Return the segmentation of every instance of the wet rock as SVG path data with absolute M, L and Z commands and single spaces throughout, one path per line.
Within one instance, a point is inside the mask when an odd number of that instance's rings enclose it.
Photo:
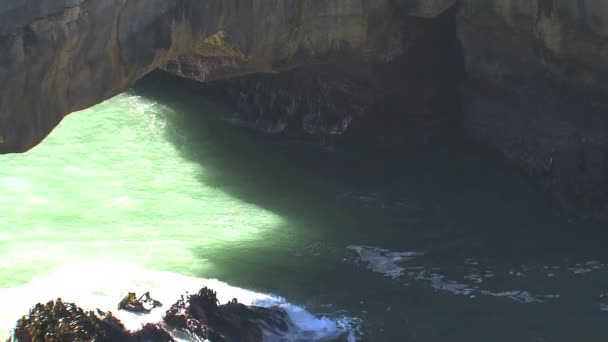
M 242 305 L 235 299 L 221 306 L 214 290 L 204 288 L 194 295 L 183 296 L 167 311 L 164 319 L 165 323 L 173 328 L 182 329 L 189 333 L 213 342 L 261 342 L 270 338 L 274 340 L 287 332 L 290 327 L 290 321 L 285 311 L 279 307 L 267 308 Z M 109 312 L 97 311 L 86 311 L 72 303 L 65 303 L 60 299 L 43 304 L 38 304 L 31 309 L 29 313 L 18 321 L 13 335 L 8 341 L 47 342 L 88 341 L 165 342 L 174 341 L 169 333 L 159 324 L 149 323 L 136 332 L 127 331 L 122 323 Z M 147 313 L 153 308 L 161 306 L 161 303 L 151 298 L 148 292 L 138 298 L 135 293 L 130 293 L 119 303 L 119 309 L 139 313 Z
M 264 333 L 268 334 L 279 335 L 286 332 L 289 328 L 289 319 L 285 311 L 278 307 L 266 308 L 245 305 L 238 303 L 236 299 L 222 306 L 217 299 L 215 291 L 204 287 L 196 294 L 181 298 L 166 312 L 165 321 L 168 325 L 186 330 L 193 334 L 214 342 L 229 342 L 233 341 L 246 342 L 256 342 L 264 340 Z
M 174 341 L 170 335 L 163 328 L 157 324 L 153 324 L 149 323 L 142 327 L 142 329 L 136 332 L 131 340 L 140 342 L 170 342 Z
M 149 313 L 153 309 L 158 307 L 162 307 L 162 303 L 152 298 L 151 297 L 149 292 L 144 293 L 141 297 L 138 298 L 135 293 L 129 292 L 121 301 L 118 306 L 118 310 L 124 310 L 136 313 Z
M 123 324 L 111 314 L 98 310 L 96 314 L 92 311 L 86 311 L 71 303 L 65 303 L 60 299 L 43 304 L 38 304 L 30 310 L 30 313 L 19 320 L 15 328 L 13 337 L 9 341 L 29 341 L 33 342 L 42 341 L 47 342 L 80 341 L 96 341 L 100 342 L 111 341 L 123 341 L 132 342 L 140 341 L 163 342 L 173 341 L 170 335 L 158 325 L 148 324 L 139 331 L 132 333 L 126 330 Z

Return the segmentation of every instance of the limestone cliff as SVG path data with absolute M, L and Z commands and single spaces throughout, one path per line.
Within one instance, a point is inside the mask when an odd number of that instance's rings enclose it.
M 139 78 L 160 66 L 179 75 L 204 82 L 256 73 L 268 73 L 297 68 L 296 74 L 242 79 L 228 86 L 245 104 L 257 106 L 252 119 L 279 127 L 294 118 L 306 129 L 307 123 L 313 122 L 311 134 L 326 134 L 349 129 L 361 132 L 395 130 L 397 135 L 409 136 L 459 122 L 468 136 L 495 148 L 541 182 L 560 202 L 608 215 L 608 119 L 604 116 L 608 106 L 608 3 L 600 0 L 175 0 L 0 0 L 0 146 L 0 153 L 24 151 L 41 141 L 66 114 L 92 105 L 125 90 Z M 277 97 L 258 92 L 260 82 L 269 85 L 277 83 L 283 88 Z M 389 108 L 402 108 L 387 117 L 378 114 Z M 461 116 L 459 120 L 446 113 L 452 108 Z M 271 119 L 259 115 L 271 109 Z M 460 87 L 462 64 L 466 75 Z M 323 95 L 332 97 L 324 102 Z
M 345 60 L 389 60 L 400 53 L 399 18 L 412 8 L 398 10 L 390 0 L 177 0 L 173 1 L 161 0 L 0 0 L 0 84 L 4 85 L 0 98 L 0 152 L 25 151 L 41 141 L 66 114 L 95 104 L 125 90 L 139 78 L 159 65 L 190 52 L 189 60 L 201 78 L 208 80 L 255 72 L 275 70 L 301 64 Z M 433 7 L 427 5 L 420 8 L 427 15 L 434 15 Z M 445 1 L 435 1 L 438 11 L 444 10 Z
M 226 89 L 246 119 L 273 132 L 301 128 L 315 135 L 323 132 L 357 134 L 382 140 L 414 142 L 426 141 L 460 122 L 466 135 L 485 145 L 494 147 L 528 174 L 537 179 L 560 204 L 608 217 L 608 126 L 606 94 L 608 87 L 608 4 L 595 0 L 461 0 L 457 1 L 395 1 L 396 8 L 407 13 L 401 20 L 402 47 L 394 50 L 400 55 L 390 62 L 392 72 L 400 75 L 400 82 L 391 81 L 372 62 L 356 69 L 373 69 L 364 79 L 352 72 L 316 71 L 294 72 L 246 78 L 212 85 L 216 89 Z M 205 80 L 196 74 L 197 66 L 190 63 L 192 56 L 173 62 L 169 69 L 189 78 Z M 465 83 L 458 87 L 458 58 L 452 45 L 450 29 L 457 33 L 466 67 Z M 445 16 L 453 16 L 456 23 L 446 25 Z M 460 100 L 453 101 L 455 91 L 460 92 Z M 427 17 L 428 21 L 415 20 L 413 16 Z M 426 39 L 436 44 L 419 44 Z M 344 66 L 348 62 L 342 59 L 339 65 Z M 460 121 L 455 114 L 463 115 Z M 457 10 L 449 11 L 455 5 Z
M 495 147 L 527 173 L 537 179 L 560 204 L 581 209 L 586 212 L 608 217 L 608 102 L 606 95 L 608 86 L 608 3 L 601 0 L 535 0 L 531 1 L 501 0 L 463 0 L 457 25 L 466 58 L 467 80 L 461 89 L 465 130 L 467 135 L 486 145 Z
M 604 81 L 608 75 L 608 20 L 608 3 L 601 0 L 533 0 L 529 1 L 503 0 L 465 0 L 461 2 L 461 10 L 458 27 L 467 56 L 467 67 L 470 77 L 499 82 L 517 79 L 524 81 L 533 81 L 548 76 L 553 77 L 555 81 L 580 86 L 596 87 L 603 90 L 608 90 L 608 86 Z
M 225 80 L 206 82 L 202 94 L 217 100 L 222 99 L 237 111 L 239 120 L 245 124 L 270 133 L 316 136 L 320 142 L 335 143 L 354 143 L 391 145 L 400 144 L 420 144 L 439 138 L 452 127 L 459 124 L 460 105 L 456 88 L 464 76 L 462 53 L 455 29 L 453 9 L 436 18 L 410 17 L 400 17 L 393 30 L 395 40 L 392 45 L 398 53 L 387 58 L 370 57 L 365 59 L 358 59 L 346 54 L 339 62 L 301 65 L 285 71 L 252 75 Z M 216 59 L 200 56 L 188 56 L 173 61 L 161 68 L 177 75 L 199 81 L 209 80 L 204 67 L 214 66 Z

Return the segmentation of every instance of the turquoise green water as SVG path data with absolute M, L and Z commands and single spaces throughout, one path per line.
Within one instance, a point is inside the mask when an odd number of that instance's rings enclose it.
M 608 339 L 608 252 L 604 246 L 608 233 L 602 225 L 576 220 L 554 210 L 528 181 L 465 143 L 419 151 L 328 150 L 306 142 L 262 135 L 234 124 L 232 113 L 197 96 L 196 86 L 159 78 L 147 80 L 135 89 L 88 110 L 70 115 L 42 144 L 24 155 L 0 155 L 0 331 L 8 331 L 16 318 L 37 301 L 61 296 L 90 307 L 114 307 L 118 298 L 128 290 L 150 290 L 167 304 L 182 292 L 205 284 L 215 287 L 225 299 L 237 296 L 244 301 L 266 304 L 286 302 L 303 333 L 293 338 L 302 340 L 421 341 L 604 341 Z M 143 318 L 124 316 L 120 317 L 135 328 Z

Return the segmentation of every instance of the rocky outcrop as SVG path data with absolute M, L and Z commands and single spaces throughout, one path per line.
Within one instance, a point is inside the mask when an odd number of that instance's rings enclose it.
M 221 306 L 217 299 L 215 291 L 205 287 L 195 294 L 184 296 L 169 308 L 164 315 L 164 324 L 146 324 L 140 330 L 133 332 L 127 331 L 121 322 L 110 313 L 99 310 L 95 313 L 91 311 L 86 311 L 71 303 L 65 303 L 60 299 L 43 304 L 38 304 L 31 309 L 28 315 L 24 316 L 17 323 L 12 336 L 8 341 L 23 342 L 87 341 L 114 342 L 169 342 L 174 340 L 168 331 L 190 334 L 196 340 L 202 339 L 213 342 L 259 342 L 271 340 L 286 340 L 285 336 L 293 325 L 285 310 L 279 307 L 268 308 L 241 304 L 235 299 Z M 148 292 L 139 298 L 133 293 L 129 293 L 119 304 L 119 309 L 142 314 L 149 313 L 146 304 L 152 304 L 152 308 L 160 307 L 160 303 L 151 299 Z
M 8 341 L 54 342 L 65 341 L 114 341 L 135 342 L 144 341 L 167 342 L 174 341 L 169 334 L 158 325 L 148 324 L 135 333 L 128 332 L 119 320 L 109 313 L 98 311 L 98 313 L 88 312 L 71 303 L 65 303 L 59 299 L 43 304 L 38 304 L 30 310 L 29 314 L 18 321 L 13 336 Z
M 284 336 L 290 329 L 290 321 L 286 312 L 278 307 L 266 308 L 242 305 L 235 299 L 226 304 L 220 305 L 215 292 L 207 288 L 203 288 L 197 293 L 178 300 L 166 313 L 164 320 L 168 325 L 187 331 L 194 335 L 212 342 L 260 342 L 268 340 L 264 337 L 274 337 L 269 340 L 285 340 Z

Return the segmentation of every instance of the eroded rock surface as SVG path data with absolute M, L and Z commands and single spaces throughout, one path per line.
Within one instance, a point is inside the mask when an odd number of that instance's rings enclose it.
M 445 1 L 435 1 L 436 5 L 396 10 L 392 0 L 206 0 L 106 0 L 102 1 L 84 0 L 0 0 L 0 84 L 4 85 L 0 97 L 0 153 L 24 151 L 39 143 L 60 121 L 64 115 L 93 105 L 124 91 L 139 78 L 169 60 L 192 53 L 184 59 L 195 65 L 198 77 L 205 80 L 230 77 L 255 72 L 277 70 L 300 64 L 335 61 L 351 58 L 356 60 L 389 59 L 400 52 L 400 18 L 407 12 L 421 10 L 426 15 L 432 15 L 445 9 Z M 191 73 L 187 70 L 176 69 L 176 73 Z
M 307 135 L 316 137 L 321 141 L 332 143 L 340 141 L 388 145 L 401 144 L 422 144 L 439 137 L 452 127 L 460 125 L 459 97 L 455 90 L 464 77 L 464 65 L 461 48 L 455 31 L 454 10 L 449 10 L 436 19 L 413 17 L 403 18 L 395 30 L 396 41 L 392 43 L 399 52 L 389 59 L 365 61 L 345 58 L 342 62 L 333 64 L 311 64 L 276 73 L 257 74 L 226 80 L 207 82 L 202 94 L 225 102 L 234 107 L 242 123 L 272 134 Z M 166 69 L 197 70 L 196 66 L 182 60 L 176 61 Z M 180 76 L 198 80 L 196 72 L 180 72 Z
M 252 121 L 273 132 L 297 127 L 314 134 L 331 135 L 348 131 L 383 137 L 401 135 L 405 141 L 423 141 L 448 127 L 461 127 L 467 136 L 494 148 L 535 178 L 561 203 L 608 217 L 608 149 L 606 112 L 608 108 L 608 3 L 602 0 L 133 0 L 0 0 L 0 153 L 25 151 L 40 142 L 68 113 L 93 105 L 127 89 L 139 78 L 160 66 L 175 74 L 204 82 L 258 73 L 270 73 L 297 68 L 296 73 L 247 78 L 222 85 Z M 455 40 L 460 44 L 463 63 L 457 63 L 451 46 Z M 464 84 L 459 87 L 459 69 L 465 64 Z M 451 17 L 453 24 L 446 30 L 444 17 Z M 451 108 L 460 118 L 445 113 Z M 327 73 L 327 66 L 341 66 Z
M 420 143 L 442 134 L 450 128 L 496 150 L 538 181 L 560 206 L 577 208 L 586 214 L 608 217 L 608 102 L 608 5 L 598 0 L 460 0 L 439 2 L 395 1 L 396 7 L 408 14 L 401 19 L 401 44 L 394 44 L 395 57 L 389 60 L 374 60 L 348 68 L 349 59 L 340 60 L 339 66 L 321 67 L 310 66 L 277 75 L 250 76 L 233 81 L 214 82 L 212 91 L 224 90 L 244 120 L 271 133 L 301 129 L 313 135 L 330 136 L 362 136 L 369 141 Z M 190 56 L 174 61 L 168 70 L 188 78 L 199 79 L 194 56 Z M 459 52 L 463 61 L 465 76 L 458 78 Z M 449 36 L 455 34 L 462 49 L 453 49 Z M 451 16 L 456 23 L 446 26 L 445 18 Z M 423 22 L 412 16 L 431 18 Z M 430 6 L 434 9 L 427 13 L 424 6 Z M 382 74 L 384 65 L 390 73 Z M 368 70 L 367 74 L 353 71 Z M 448 8 L 456 4 L 456 10 Z M 440 34 L 428 34 L 434 30 Z
M 560 0 L 506 1 L 466 0 L 461 2 L 458 28 L 465 53 L 467 76 L 462 92 L 465 133 L 482 144 L 494 147 L 528 174 L 537 179 L 559 204 L 580 209 L 587 214 L 608 217 L 608 104 L 606 97 L 608 87 L 608 3 L 600 0 Z

